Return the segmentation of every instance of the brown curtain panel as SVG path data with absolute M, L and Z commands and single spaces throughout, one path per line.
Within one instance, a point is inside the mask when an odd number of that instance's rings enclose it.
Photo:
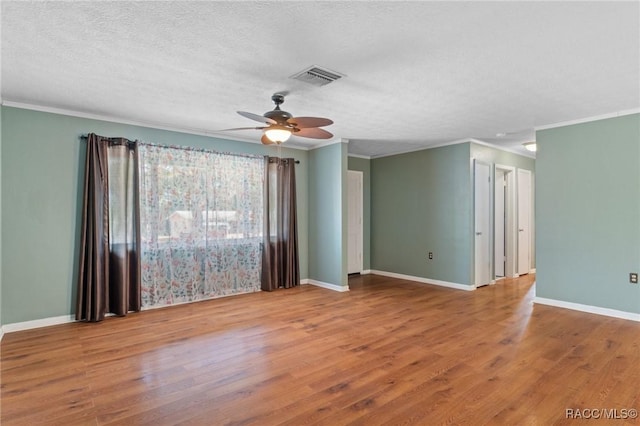
M 280 287 L 287 288 L 299 285 L 300 280 L 297 229 L 297 213 L 295 174 L 295 162 L 294 158 L 282 159 L 268 156 L 265 160 L 265 204 L 264 227 L 264 244 L 262 268 L 262 279 L 261 290 L 272 291 Z
M 122 138 L 107 138 L 90 133 L 87 138 L 87 154 L 86 154 L 78 285 L 76 309 L 76 320 L 94 322 L 103 320 L 106 314 L 125 315 L 130 311 L 139 311 L 141 307 L 141 293 L 139 260 L 140 232 L 139 228 L 138 159 L 136 143 Z

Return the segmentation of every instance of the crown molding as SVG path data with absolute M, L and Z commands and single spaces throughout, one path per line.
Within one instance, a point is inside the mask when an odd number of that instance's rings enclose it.
M 247 138 L 237 137 L 201 129 L 182 127 L 177 127 L 157 122 L 149 122 L 125 119 L 120 117 L 98 114 L 41 105 L 18 102 L 0 98 L 0 105 L 10 107 L 69 116 L 110 122 L 115 123 L 196 135 L 219 139 L 249 143 L 260 144 L 260 141 Z M 535 154 L 524 153 L 477 139 L 473 138 L 465 138 L 427 146 L 417 147 L 402 151 L 386 154 L 367 156 L 355 154 L 348 154 L 348 156 L 367 159 L 374 159 L 397 155 L 464 143 L 474 143 L 521 156 L 536 159 Z M 534 131 L 539 131 L 561 127 L 640 113 L 640 107 L 616 112 L 534 127 Z M 349 144 L 349 139 L 343 138 L 337 138 L 308 147 L 291 144 L 286 144 L 285 148 L 308 151 L 337 143 Z
M 348 157 L 352 157 L 365 159 L 369 160 L 373 157 L 369 156 L 362 155 L 356 154 L 348 153 Z
M 348 144 L 349 140 L 347 139 L 342 138 L 338 138 L 336 139 L 328 140 L 317 144 L 312 146 L 307 150 L 313 150 L 327 146 L 334 145 L 334 144 L 343 143 Z
M 467 143 L 474 143 L 510 153 L 524 157 L 535 159 L 535 155 L 530 155 L 519 152 L 515 150 L 503 147 L 473 138 L 465 138 L 437 144 L 430 146 L 417 148 L 399 152 L 374 156 L 370 157 L 370 159 L 374 159 L 415 152 L 443 147 L 447 146 L 460 144 Z
M 445 144 L 440 144 L 432 146 L 424 146 L 420 147 L 412 148 L 405 150 L 391 153 L 375 155 L 371 156 L 370 159 L 376 159 L 399 155 L 415 152 L 422 151 L 442 146 L 455 144 L 457 143 L 449 143 Z M 463 143 L 461 142 L 456 142 L 459 143 Z
M 611 113 L 588 117 L 545 125 L 533 127 L 536 132 L 537 131 L 550 129 L 584 123 L 606 119 L 613 118 L 640 113 L 640 108 L 635 108 L 633 109 L 623 110 Z
M 527 151 L 527 153 L 523 153 L 509 148 L 503 147 L 474 138 L 470 139 L 469 138 L 469 142 L 489 147 L 495 149 L 521 156 L 529 158 L 536 159 L 535 153 Z
M 459 144 L 466 143 L 474 141 L 469 138 L 462 138 L 464 139 L 459 139 L 451 141 L 435 144 L 434 145 L 411 148 L 406 150 L 393 153 L 376 155 L 369 157 L 372 159 L 382 158 L 391 156 L 404 154 L 408 153 L 421 151 L 430 149 Z
M 148 128 L 202 136 L 219 139 L 243 142 L 247 143 L 260 144 L 260 141 L 251 139 L 231 136 L 224 134 L 204 130 L 185 127 L 178 127 L 166 125 L 161 123 L 140 121 L 125 119 L 118 117 L 100 114 L 88 113 L 79 111 L 47 106 L 17 102 L 3 99 L 0 103 L 3 106 L 22 109 L 68 116 L 109 122 Z M 304 147 L 289 144 L 284 146 L 287 148 L 305 151 L 315 148 L 313 147 Z

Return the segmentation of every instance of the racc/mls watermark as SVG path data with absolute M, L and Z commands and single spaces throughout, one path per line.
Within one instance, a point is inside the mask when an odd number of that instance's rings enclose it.
M 638 413 L 637 409 L 631 408 L 565 408 L 565 418 L 570 419 L 594 419 L 617 420 L 635 419 L 638 417 Z

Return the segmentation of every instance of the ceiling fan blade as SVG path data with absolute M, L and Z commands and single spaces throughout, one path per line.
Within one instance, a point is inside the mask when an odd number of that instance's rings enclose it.
M 261 143 L 265 145 L 271 145 L 276 143 L 274 142 L 273 142 L 265 135 L 267 134 L 263 134 L 263 135 L 261 139 Z
M 237 111 L 237 113 L 247 118 L 260 122 L 268 124 L 277 124 L 275 120 L 269 118 L 264 116 L 248 112 L 242 111 Z
M 227 131 L 246 130 L 261 130 L 267 128 L 267 126 L 263 126 L 265 127 L 250 127 L 232 128 L 217 130 L 220 131 Z
M 323 129 L 317 128 L 303 128 L 298 131 L 293 133 L 294 136 L 298 136 L 307 138 L 322 139 L 329 139 L 333 137 L 333 134 Z
M 305 128 L 320 127 L 327 126 L 333 124 L 333 121 L 329 119 L 316 117 L 294 117 L 287 120 L 288 123 L 295 124 L 295 126 L 301 129 Z

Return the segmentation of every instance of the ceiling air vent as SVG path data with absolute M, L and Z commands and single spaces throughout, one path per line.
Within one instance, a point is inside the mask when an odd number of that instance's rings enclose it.
M 316 86 L 323 86 L 333 82 L 345 76 L 339 73 L 322 68 L 315 65 L 291 76 L 290 78 L 298 80 Z

